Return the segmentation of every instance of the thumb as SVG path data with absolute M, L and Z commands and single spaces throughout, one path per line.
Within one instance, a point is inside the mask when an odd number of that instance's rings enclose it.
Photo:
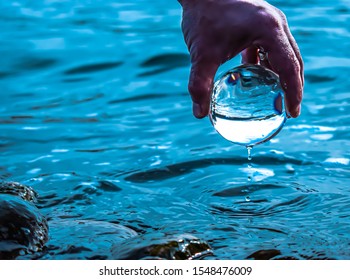
M 193 103 L 193 113 L 196 118 L 203 118 L 208 115 L 209 112 L 211 92 L 213 87 L 213 82 L 215 74 L 219 66 L 219 64 L 212 61 L 207 60 L 203 61 L 193 61 L 189 80 L 188 89 L 192 99 Z

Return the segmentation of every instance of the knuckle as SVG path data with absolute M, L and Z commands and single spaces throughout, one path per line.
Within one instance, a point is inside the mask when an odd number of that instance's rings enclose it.
M 270 11 L 271 10 L 261 10 L 260 13 L 261 20 L 263 24 L 263 26 L 267 28 L 268 30 L 272 30 L 279 29 L 281 26 L 279 18 L 277 17 L 275 13 Z
M 267 8 L 261 9 L 259 13 L 263 26 L 265 26 L 269 31 L 278 32 L 287 24 L 287 20 L 286 16 L 282 11 L 277 8 L 273 6 Z
M 277 8 L 275 8 L 275 11 L 278 16 L 282 22 L 286 22 L 287 20 L 287 18 L 284 12 Z

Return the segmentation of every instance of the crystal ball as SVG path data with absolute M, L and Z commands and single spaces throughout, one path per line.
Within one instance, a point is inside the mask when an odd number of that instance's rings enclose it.
M 270 70 L 259 65 L 242 65 L 232 69 L 224 74 L 215 82 L 211 98 L 210 115 L 211 122 L 218 133 L 226 139 L 234 143 L 248 147 L 252 147 L 265 142 L 276 136 L 283 126 L 286 120 L 286 113 L 284 105 L 284 94 L 280 84 L 278 75 Z

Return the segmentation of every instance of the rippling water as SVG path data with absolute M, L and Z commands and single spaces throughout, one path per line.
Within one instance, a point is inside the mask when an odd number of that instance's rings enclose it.
M 0 177 L 3 181 L 14 181 L 31 186 L 39 195 L 36 206 L 48 221 L 50 239 L 42 251 L 17 257 L 24 259 L 108 259 L 132 258 L 279 259 L 350 259 L 350 171 L 349 167 L 350 155 L 350 87 L 348 54 L 350 47 L 350 3 L 346 0 L 324 1 L 270 1 L 287 14 L 292 31 L 298 41 L 305 63 L 305 94 L 301 117 L 289 120 L 276 138 L 253 149 L 252 168 L 247 167 L 247 151 L 226 141 L 215 132 L 208 119 L 197 120 L 192 116 L 190 99 L 186 91 L 189 68 L 189 59 L 179 26 L 181 11 L 177 1 L 125 1 L 47 1 L 1 1 L 0 20 L 2 28 L 0 39 L 0 85 L 2 101 L 0 107 L 0 150 L 1 154 Z M 228 67 L 240 63 L 236 57 Z

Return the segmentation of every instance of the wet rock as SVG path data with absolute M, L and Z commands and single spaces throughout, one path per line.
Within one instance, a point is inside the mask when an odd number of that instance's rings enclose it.
M 32 202 L 36 202 L 37 200 L 37 194 L 31 187 L 21 184 L 17 182 L 0 182 L 0 193 L 3 194 L 8 194 L 18 196 L 24 200 L 27 201 Z
M 207 242 L 189 234 L 184 234 L 169 236 L 158 233 L 156 234 L 151 234 L 137 237 L 130 240 L 120 246 L 114 247 L 112 251 L 113 257 L 116 259 L 156 259 L 179 260 L 201 259 L 209 255 L 213 254 L 212 250 Z
M 48 227 L 46 219 L 32 203 L 24 200 L 20 196 L 9 194 L 0 194 L 0 259 L 14 259 L 20 255 L 37 252 L 41 250 L 48 239 Z M 29 194 L 25 196 L 27 199 L 31 199 Z
M 248 259 L 263 260 L 268 260 L 273 258 L 276 256 L 281 255 L 281 251 L 274 249 L 270 249 L 266 250 L 260 250 L 255 252 L 247 257 Z

